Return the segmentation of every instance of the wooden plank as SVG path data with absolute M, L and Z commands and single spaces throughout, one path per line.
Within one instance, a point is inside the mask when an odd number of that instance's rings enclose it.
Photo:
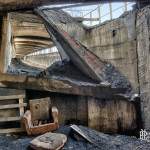
M 20 104 L 14 104 L 4 105 L 0 105 L 0 109 L 7 109 L 16 108 L 23 107 L 27 107 L 27 103 L 23 103 L 23 104 L 18 105 Z
M 90 143 L 93 143 L 91 139 L 76 125 L 72 125 L 69 127 L 83 138 Z
M 22 118 L 20 117 L 10 117 L 2 118 L 1 116 L 0 121 L 1 122 L 5 122 L 14 121 L 18 121 Z
M 27 105 L 27 103 L 22 103 L 24 104 L 14 104 L 4 105 L 0 105 L 0 110 L 3 109 L 9 109 L 22 107 L 26 107 Z
M 0 100 L 9 100 L 14 99 L 25 98 L 25 95 L 10 95 L 8 96 L 0 96 Z
M 0 129 L 0 133 L 2 134 L 13 133 L 24 132 L 25 130 L 21 128 L 11 128 L 7 129 Z
M 23 116 L 24 114 L 24 109 L 23 102 L 24 102 L 23 98 L 19 98 L 19 108 L 20 116 Z
M 76 135 L 79 135 L 85 140 L 91 144 L 92 144 L 98 148 L 101 149 L 101 146 L 97 144 L 86 134 L 76 125 L 72 125 L 70 126 L 74 133 L 76 133 Z M 80 139 L 75 137 L 77 137 L 78 136 L 73 137 L 75 138 L 78 140 Z
M 8 88 L 0 88 L 0 96 L 4 96 L 15 95 L 25 95 L 25 90 L 14 89 Z

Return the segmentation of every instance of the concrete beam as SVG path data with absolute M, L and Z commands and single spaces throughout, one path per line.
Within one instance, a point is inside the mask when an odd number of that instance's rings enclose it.
M 70 59 L 79 70 L 89 77 L 95 80 L 96 81 L 105 81 L 104 77 L 103 72 L 106 67 L 107 63 L 106 63 L 102 61 L 93 53 L 80 43 L 73 38 L 66 32 L 55 25 L 49 16 L 41 10 L 36 10 L 37 13 L 45 20 L 45 24 L 48 32 L 49 32 L 50 36 L 56 45 L 58 49 L 59 50 L 60 50 L 59 47 L 61 47 L 69 57 Z M 57 15 L 57 11 L 53 11 L 54 12 L 50 15 L 55 18 L 55 15 Z
M 40 90 L 58 93 L 75 95 L 90 96 L 100 98 L 108 98 L 108 99 L 113 97 L 119 93 L 122 93 L 126 90 L 119 88 L 120 89 L 112 88 L 109 86 L 107 86 L 99 84 L 83 83 L 75 81 L 67 80 L 60 80 L 48 78 L 43 78 L 31 77 L 20 75 L 22 76 L 16 75 L 4 74 L 0 74 L 0 87 L 6 87 L 18 89 L 27 89 Z

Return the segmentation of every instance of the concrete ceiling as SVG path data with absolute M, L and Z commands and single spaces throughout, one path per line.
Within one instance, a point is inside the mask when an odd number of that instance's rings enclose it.
M 20 12 L 22 13 L 16 12 L 12 12 L 8 14 L 10 14 L 11 22 L 12 28 L 11 26 L 12 32 L 12 40 L 16 55 L 18 56 L 16 57 L 22 57 L 30 53 L 48 48 L 54 46 L 53 42 L 52 42 L 50 37 L 48 33 L 45 28 L 45 27 L 41 18 L 29 11 L 30 12 Z M 0 0 L 0 11 L 10 10 L 15 9 L 20 9 L 25 8 L 23 9 L 29 8 L 33 8 L 39 6 L 48 4 L 61 3 L 67 3 L 71 1 L 69 0 L 25 0 L 6 0 L 4 1 Z M 71 2 L 107 2 L 110 0 L 73 0 Z M 121 0 L 111 0 L 112 2 L 115 1 L 123 1 Z M 134 0 L 130 0 L 128 1 L 132 1 Z
M 53 43 L 50 38 L 49 34 L 48 34 L 42 21 L 41 18 L 40 18 L 32 13 L 13 13 L 13 12 L 8 15 L 10 15 L 12 36 L 12 42 L 15 50 L 16 56 L 17 57 L 23 57 L 23 56 L 33 52 L 41 50 L 52 47 L 53 45 Z
M 46 5 L 59 4 L 76 3 L 98 3 L 111 2 L 109 1 L 114 2 L 124 2 L 124 0 L 0 0 L 0 10 L 1 12 L 5 11 L 9 11 L 21 9 L 32 9 L 36 7 Z M 130 2 L 139 1 L 143 1 L 141 0 L 125 0 Z

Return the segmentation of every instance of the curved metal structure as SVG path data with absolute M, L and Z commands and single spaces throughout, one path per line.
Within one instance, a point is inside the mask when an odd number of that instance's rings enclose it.
M 28 9 L 32 9 L 36 7 L 47 5 L 62 4 L 84 3 L 97 3 L 114 2 L 124 2 L 124 0 L 0 0 L 0 12 L 10 11 L 17 10 Z M 133 2 L 133 0 L 127 0 L 125 0 L 129 2 Z M 142 2 L 142 0 L 134 0 L 135 1 Z M 147 2 L 150 0 L 146 0 Z

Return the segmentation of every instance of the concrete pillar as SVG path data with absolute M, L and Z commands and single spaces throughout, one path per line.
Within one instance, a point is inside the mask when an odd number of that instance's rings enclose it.
M 9 14 L 5 14 L 7 15 L 3 16 L 2 29 L 2 38 L 0 50 L 0 71 L 1 73 L 5 73 L 7 70 L 9 63 L 10 65 L 11 59 L 12 50 L 11 43 L 11 27 Z

